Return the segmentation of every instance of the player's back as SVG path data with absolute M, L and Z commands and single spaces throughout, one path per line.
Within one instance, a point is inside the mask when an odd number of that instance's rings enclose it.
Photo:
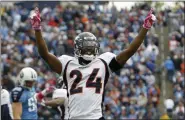
M 1 119 L 4 120 L 12 120 L 13 118 L 12 107 L 10 101 L 10 96 L 8 91 L 4 89 L 2 89 L 1 92 Z
M 68 62 L 64 63 L 66 61 L 61 61 L 65 67 L 63 71 L 64 81 L 67 82 L 68 94 L 69 117 L 71 119 L 98 119 L 102 117 L 102 109 L 103 101 L 104 87 L 108 80 L 109 76 L 109 69 L 107 65 L 110 61 L 108 61 L 104 60 L 104 57 L 108 59 L 113 58 L 112 54 L 104 54 L 103 55 L 97 58 L 87 65 L 81 65 L 79 64 L 77 59 L 73 57 L 70 58 L 67 56 L 63 56 L 62 60 L 63 59 L 68 60 Z M 110 55 L 109 58 L 106 57 Z M 67 57 L 69 58 L 65 58 L 66 57 Z
M 22 103 L 22 114 L 21 119 L 36 119 L 38 118 L 37 111 L 37 101 L 34 96 L 35 94 L 35 93 L 34 89 L 30 89 L 32 90 L 22 87 L 17 87 L 13 89 L 12 92 L 11 96 L 12 98 L 12 102 L 18 102 Z

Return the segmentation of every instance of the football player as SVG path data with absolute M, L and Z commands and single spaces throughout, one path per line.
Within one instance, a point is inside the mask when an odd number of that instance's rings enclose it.
M 20 86 L 15 87 L 12 91 L 11 93 L 11 97 L 12 103 L 13 113 L 14 119 L 36 119 L 38 118 L 37 113 L 37 101 L 34 96 L 35 95 L 35 91 L 33 86 L 37 79 L 37 74 L 35 70 L 29 67 L 26 67 L 21 70 L 17 78 L 20 83 Z
M 61 118 L 62 120 L 67 119 L 68 119 L 68 110 L 67 106 L 68 108 L 67 104 L 68 100 L 67 99 L 67 91 L 64 84 L 63 83 L 63 79 L 62 77 L 58 77 L 60 78 L 56 81 L 58 82 L 57 85 L 57 89 L 55 89 L 52 96 L 52 100 L 44 101 L 43 99 L 42 104 L 42 105 L 47 106 L 53 107 L 55 108 L 56 106 L 61 116 Z
M 45 97 L 44 96 L 51 91 L 52 93 L 52 86 L 46 89 L 39 93 L 36 93 L 35 90 L 34 85 L 37 80 L 37 74 L 35 70 L 29 67 L 26 67 L 21 70 L 17 78 L 20 84 L 21 85 L 16 87 L 12 90 L 11 95 L 11 96 L 13 112 L 14 119 L 36 119 L 38 118 L 37 111 L 37 101 L 41 102 L 39 98 Z
M 75 38 L 74 43 L 74 52 L 75 56 L 74 57 L 66 55 L 63 55 L 58 58 L 50 53 L 44 40 L 42 36 L 41 27 L 41 21 L 40 14 L 38 8 L 31 12 L 30 18 L 32 27 L 35 31 L 36 41 L 38 49 L 40 55 L 48 64 L 52 70 L 59 74 L 63 75 L 64 82 L 67 88 L 68 106 L 69 119 L 103 119 L 103 111 L 104 89 L 109 77 L 110 73 L 121 69 L 126 62 L 137 50 L 142 43 L 146 35 L 148 30 L 152 27 L 153 23 L 157 18 L 152 14 L 152 10 L 150 10 L 144 21 L 143 25 L 139 33 L 136 38 L 132 42 L 127 49 L 124 50 L 117 55 L 110 52 L 107 52 L 100 55 L 99 53 L 100 49 L 100 45 L 96 37 L 92 33 L 88 32 L 82 32 Z
M 12 120 L 13 118 L 12 107 L 10 101 L 10 96 L 9 92 L 5 89 L 1 89 L 1 119 L 4 120 Z

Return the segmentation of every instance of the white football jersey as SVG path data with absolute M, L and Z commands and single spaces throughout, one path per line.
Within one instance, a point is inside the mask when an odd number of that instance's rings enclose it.
M 2 114 L 1 118 L 2 117 L 5 119 L 10 120 L 8 119 L 13 119 L 13 115 L 12 108 L 10 101 L 10 95 L 8 91 L 4 89 L 2 89 L 1 92 L 1 116 Z
M 64 119 L 68 119 L 68 103 L 67 94 L 67 90 L 65 89 L 56 89 L 53 93 L 52 99 L 60 98 L 62 98 L 60 97 L 65 98 L 64 105 L 65 113 L 63 113 L 61 107 L 59 106 L 57 107 L 60 112 L 61 116 L 64 114 L 65 114 L 64 117 Z
M 104 88 L 106 83 L 107 83 L 110 73 L 109 63 L 116 55 L 112 53 L 108 52 L 102 54 L 95 59 L 90 63 L 86 65 L 83 65 L 79 64 L 78 59 L 74 57 L 71 57 L 66 55 L 62 55 L 59 59 L 61 61 L 62 65 L 62 73 L 64 80 L 65 84 L 67 84 L 68 103 L 69 119 L 98 119 L 102 117 L 103 107 Z

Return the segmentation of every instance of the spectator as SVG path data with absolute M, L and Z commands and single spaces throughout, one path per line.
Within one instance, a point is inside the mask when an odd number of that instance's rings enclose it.
M 176 89 L 174 91 L 175 101 L 176 103 L 180 101 L 182 98 L 183 100 L 184 94 L 184 93 L 182 89 L 179 84 L 177 84 Z
M 175 112 L 177 115 L 178 116 L 177 119 L 184 119 L 184 112 L 185 114 L 184 110 L 184 106 L 182 101 L 179 101 L 178 105 L 175 109 Z
M 173 119 L 177 119 L 176 113 L 175 115 L 173 111 L 174 111 L 174 105 L 175 105 L 173 100 L 172 99 L 168 99 L 164 101 L 165 110 L 165 114 L 167 114 L 169 118 Z
M 119 119 L 128 119 L 126 109 L 126 107 L 122 106 L 121 109 L 121 111 L 122 109 L 121 114 Z
M 185 74 L 185 64 L 184 59 L 182 59 L 182 63 L 180 65 L 181 70 L 180 70 L 182 74 Z
M 171 81 L 172 81 L 172 80 L 174 73 L 175 68 L 174 65 L 173 61 L 171 60 L 169 56 L 168 56 L 166 61 L 164 62 L 164 66 L 167 71 L 167 79 Z
M 174 64 L 175 69 L 178 71 L 180 70 L 180 66 L 182 62 L 181 57 L 180 59 L 180 55 L 174 55 L 173 59 L 172 60 Z
M 169 42 L 169 49 L 171 52 L 175 50 L 177 47 L 179 43 L 178 42 L 175 38 L 175 36 L 172 36 L 172 38 Z

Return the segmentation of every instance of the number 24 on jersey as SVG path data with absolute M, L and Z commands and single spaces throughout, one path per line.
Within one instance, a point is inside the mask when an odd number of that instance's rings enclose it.
M 89 88 L 95 88 L 95 93 L 100 93 L 102 87 L 101 78 L 99 77 L 96 78 L 98 72 L 99 70 L 99 68 L 95 68 L 90 75 L 90 76 L 87 81 L 86 83 L 86 87 Z M 77 85 L 82 79 L 82 73 L 78 70 L 72 70 L 70 73 L 70 78 L 72 78 L 76 75 L 77 76 L 74 81 L 70 90 L 70 94 L 72 95 L 74 94 L 81 93 L 83 92 L 83 88 L 81 87 L 77 87 Z M 96 82 L 93 82 L 95 78 L 97 79 L 94 81 Z

